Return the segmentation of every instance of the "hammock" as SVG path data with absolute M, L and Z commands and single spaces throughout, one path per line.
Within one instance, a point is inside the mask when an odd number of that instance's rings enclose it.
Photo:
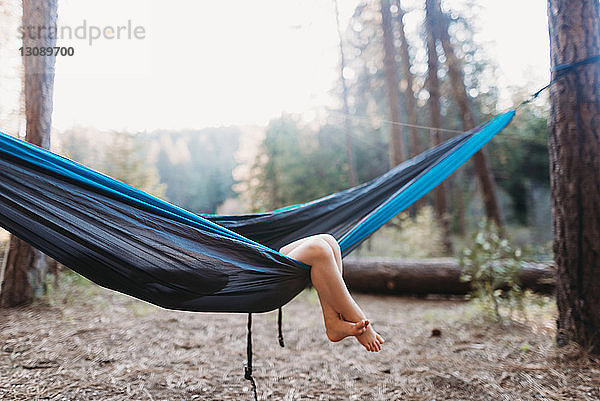
M 287 303 L 306 287 L 310 279 L 310 266 L 276 252 L 281 246 L 300 238 L 320 233 L 331 233 L 339 242 L 345 256 L 386 222 L 441 183 L 510 122 L 516 112 L 509 111 L 472 130 L 451 139 L 399 165 L 383 175 L 361 185 L 309 202 L 265 213 L 230 216 L 196 215 L 62 157 L 0 132 L 0 226 L 31 244 L 59 262 L 100 285 L 170 309 L 212 312 L 264 312 L 276 309 Z

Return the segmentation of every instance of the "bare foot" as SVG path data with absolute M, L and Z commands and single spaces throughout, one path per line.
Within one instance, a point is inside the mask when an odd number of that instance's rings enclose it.
M 359 343 L 365 347 L 365 349 L 371 352 L 378 352 L 382 349 L 382 344 L 386 341 L 373 329 L 371 325 L 369 325 L 367 320 L 366 330 L 361 334 L 356 336 L 356 338 L 359 342 Z
M 341 319 L 328 319 L 325 323 L 326 329 L 326 333 L 329 340 L 333 342 L 337 342 L 347 337 L 352 336 L 358 336 L 366 332 L 366 329 L 368 325 L 368 321 L 364 320 L 354 323 L 345 321 Z

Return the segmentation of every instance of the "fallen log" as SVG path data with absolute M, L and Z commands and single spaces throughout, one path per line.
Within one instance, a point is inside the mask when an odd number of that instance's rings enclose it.
M 418 295 L 429 294 L 439 294 L 460 295 L 467 294 L 470 289 L 470 283 L 461 281 L 461 269 L 455 260 L 449 258 L 437 259 L 403 260 L 388 258 L 370 258 L 344 258 L 344 270 L 343 275 L 348 288 L 353 291 L 369 293 L 386 294 L 414 294 Z M 539 293 L 549 294 L 554 291 L 555 283 L 555 271 L 552 263 L 527 263 L 519 275 L 521 286 Z

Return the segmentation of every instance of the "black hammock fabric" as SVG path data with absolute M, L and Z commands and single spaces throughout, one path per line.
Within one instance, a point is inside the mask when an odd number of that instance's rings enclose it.
M 212 312 L 266 312 L 284 305 L 306 287 L 310 280 L 310 267 L 279 253 L 277 249 L 293 240 L 319 233 L 330 233 L 338 239 L 345 256 L 386 222 L 439 184 L 479 150 L 511 121 L 515 112 L 509 111 L 494 118 L 477 128 L 458 136 L 403 163 L 381 176 L 359 186 L 316 200 L 267 213 L 232 216 L 196 215 L 50 152 L 4 134 L 0 133 L 0 225 L 63 264 L 100 285 L 170 309 Z

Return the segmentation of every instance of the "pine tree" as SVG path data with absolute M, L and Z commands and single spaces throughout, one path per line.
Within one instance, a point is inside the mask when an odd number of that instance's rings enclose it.
M 550 133 L 551 192 L 554 232 L 554 259 L 558 270 L 557 301 L 559 311 L 557 341 L 559 345 L 565 345 L 570 339 L 596 353 L 600 353 L 600 251 L 600 129 L 600 65 L 596 62 L 553 73 L 554 84 L 550 87 L 551 109 L 549 125 Z M 577 62 L 600 55 L 600 7 L 597 0 L 548 0 L 548 10 L 551 60 L 553 67 Z
M 48 150 L 50 146 L 50 133 L 53 104 L 52 95 L 53 91 L 55 55 L 48 56 L 23 56 L 26 127 L 26 140 Z M 45 255 L 15 236 L 11 236 L 8 255 L 5 264 L 4 279 L 1 285 L 0 306 L 9 307 L 31 303 L 35 296 L 43 292 L 46 268 L 46 259 Z M 56 26 L 57 14 L 57 0 L 23 0 L 23 26 L 51 27 Z M 37 36 L 23 35 L 23 47 L 38 47 L 43 48 L 56 46 L 56 36 L 47 34 Z

